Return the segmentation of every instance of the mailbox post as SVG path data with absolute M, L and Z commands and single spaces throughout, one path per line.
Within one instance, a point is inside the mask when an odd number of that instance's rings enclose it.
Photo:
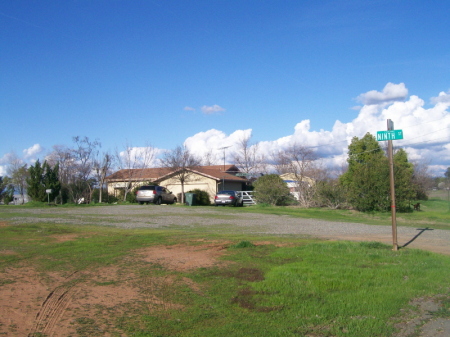
M 46 192 L 48 196 L 48 205 L 50 205 L 49 199 L 49 195 L 52 193 L 52 189 L 46 189 Z

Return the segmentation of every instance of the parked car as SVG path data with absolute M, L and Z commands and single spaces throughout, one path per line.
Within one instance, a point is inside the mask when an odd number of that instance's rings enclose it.
M 228 191 L 221 191 L 215 195 L 214 201 L 215 205 L 216 206 L 221 205 L 226 206 L 224 205 L 243 206 L 243 197 L 241 193 L 236 191 L 226 190 Z
M 136 199 L 139 204 L 147 203 L 163 204 L 161 203 L 168 204 L 172 204 L 177 202 L 176 196 L 171 192 L 162 186 L 144 185 L 139 187 L 136 193 Z

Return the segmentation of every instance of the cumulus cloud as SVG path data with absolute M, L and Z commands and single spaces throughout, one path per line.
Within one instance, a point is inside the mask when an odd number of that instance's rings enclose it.
M 0 158 L 0 177 L 2 177 L 6 175 L 7 171 L 7 165 L 6 165 L 8 162 L 8 154 L 5 154 L 4 156 Z
M 397 101 L 401 101 L 405 100 L 408 94 L 408 91 L 404 84 L 404 83 L 397 84 L 391 83 L 387 83 L 382 92 L 374 90 L 364 93 L 358 96 L 356 99 L 365 105 L 374 105 L 390 103 Z
M 152 167 L 157 167 L 159 163 L 158 162 L 158 156 L 162 154 L 164 150 L 153 147 L 149 145 L 150 146 L 136 147 L 130 146 L 125 150 L 119 152 L 119 155 L 122 159 L 125 162 L 129 160 L 139 167 L 141 165 L 145 163 L 145 166 Z
M 438 104 L 440 103 L 450 106 L 450 89 L 447 93 L 443 92 L 440 92 L 438 96 L 431 99 L 431 102 L 434 104 Z
M 226 111 L 226 110 L 218 105 L 208 106 L 205 105 L 201 107 L 201 111 L 205 114 L 213 114 L 222 112 Z
M 29 159 L 38 155 L 43 152 L 44 149 L 43 148 L 40 144 L 34 144 L 34 145 L 27 149 L 23 150 L 24 158 L 25 159 Z
M 215 129 L 211 129 L 205 132 L 200 132 L 186 139 L 184 143 L 185 146 L 196 155 L 201 158 L 205 157 L 210 152 L 217 158 L 223 158 L 225 152 L 226 161 L 232 161 L 233 155 L 237 149 L 237 145 L 241 139 L 251 136 L 252 129 L 242 130 L 238 130 L 227 136 L 224 132 Z
M 184 107 L 184 110 L 187 111 L 196 111 L 196 109 L 192 107 L 188 106 Z
M 410 155 L 410 159 L 417 161 L 423 160 L 430 162 L 431 168 L 435 173 L 444 167 L 450 166 L 450 114 L 448 110 L 450 93 L 440 93 L 438 97 L 432 99 L 435 105 L 426 109 L 424 100 L 414 95 L 407 97 L 408 90 L 403 83 L 397 84 L 388 83 L 383 90 L 383 92 L 369 91 L 358 96 L 364 104 L 354 119 L 346 124 L 337 119 L 331 130 L 312 130 L 310 120 L 306 119 L 298 122 L 293 128 L 292 134 L 273 140 L 260 140 L 259 147 L 261 153 L 268 157 L 273 153 L 292 144 L 300 144 L 313 148 L 322 159 L 324 165 L 338 167 L 346 163 L 348 147 L 353 137 L 363 137 L 365 133 L 369 132 L 374 135 L 378 131 L 387 130 L 386 119 L 393 119 L 395 129 L 403 129 L 404 139 L 395 141 L 394 146 L 403 147 Z M 212 150 L 217 151 L 220 147 L 231 146 L 226 152 L 226 162 L 232 162 L 232 155 L 239 140 L 246 135 L 251 135 L 252 130 L 237 130 L 229 135 L 219 130 L 214 129 L 198 133 L 186 139 L 185 144 L 191 151 L 200 155 Z

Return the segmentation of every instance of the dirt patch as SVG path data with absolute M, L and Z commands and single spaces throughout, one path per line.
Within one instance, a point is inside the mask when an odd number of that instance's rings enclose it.
M 54 239 L 56 242 L 60 242 L 75 241 L 78 237 L 79 239 L 79 235 L 74 233 L 70 233 L 72 234 L 60 234 L 50 235 L 50 237 Z
M 146 311 L 176 309 L 183 309 L 182 305 L 169 302 L 171 290 L 175 284 L 183 283 L 197 293 L 201 293 L 201 287 L 188 278 L 177 279 L 173 276 L 136 275 L 130 270 L 131 260 L 123 265 L 109 266 L 93 271 L 74 272 L 70 274 L 53 272 L 43 274 L 38 272 L 33 267 L 10 268 L 0 274 L 0 335 L 17 337 L 42 335 L 55 337 L 62 336 L 110 336 L 123 335 L 112 318 L 135 311 Z M 199 268 L 205 268 L 224 264 L 216 259 L 223 254 L 225 246 L 221 244 L 207 244 L 199 246 L 188 246 L 152 247 L 138 251 L 137 257 L 147 262 L 157 263 L 169 269 L 184 271 Z
M 0 254 L 3 255 L 14 255 L 17 253 L 11 250 L 0 250 Z
M 207 244 L 209 245 L 191 246 L 180 245 L 168 246 L 163 246 L 151 247 L 140 250 L 138 253 L 146 262 L 157 263 L 170 270 L 183 271 L 199 268 L 207 268 L 215 266 L 225 266 L 230 262 L 218 261 L 218 258 L 224 254 L 227 246 L 222 244 Z

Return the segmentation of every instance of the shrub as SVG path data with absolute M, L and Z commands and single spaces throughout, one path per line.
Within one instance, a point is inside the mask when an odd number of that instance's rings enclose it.
M 200 189 L 194 189 L 187 192 L 188 193 L 192 193 L 196 195 L 196 204 L 198 205 L 202 205 L 207 206 L 211 204 L 210 197 L 208 193 L 208 192 L 205 191 Z
M 347 208 L 347 197 L 345 189 L 343 185 L 336 179 L 329 179 L 325 180 L 316 182 L 315 201 L 316 205 L 322 207 L 327 207 L 332 209 Z
M 289 189 L 287 185 L 282 179 L 279 175 L 273 174 L 269 174 L 263 176 L 259 178 L 253 183 L 255 195 L 256 200 L 260 203 L 266 203 L 272 205 L 285 205 L 289 199 L 290 193 Z
M 232 245 L 232 248 L 250 248 L 255 247 L 255 245 L 249 241 L 242 241 L 235 245 Z

